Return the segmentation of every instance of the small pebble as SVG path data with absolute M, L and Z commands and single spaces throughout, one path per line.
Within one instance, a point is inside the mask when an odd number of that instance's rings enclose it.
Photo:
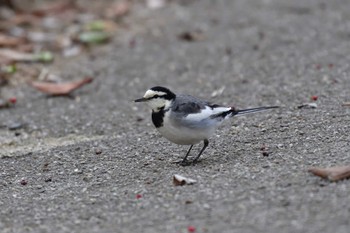
M 20 184 L 23 185 L 23 186 L 28 184 L 28 182 L 27 181 L 23 179 L 23 180 L 20 181 Z
M 98 149 L 95 149 L 95 154 L 98 155 L 102 153 L 102 150 L 100 148 L 96 148 Z
M 270 154 L 266 151 L 263 151 L 262 154 L 263 156 L 268 157 L 269 155 Z
M 20 122 L 13 122 L 8 124 L 7 123 L 7 128 L 10 130 L 14 130 L 21 129 L 23 126 L 24 125 Z

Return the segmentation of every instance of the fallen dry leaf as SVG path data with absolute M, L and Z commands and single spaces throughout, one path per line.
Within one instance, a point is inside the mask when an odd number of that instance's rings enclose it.
M 350 106 L 350 102 L 345 102 L 341 105 L 344 106 Z
M 0 65 L 8 65 L 13 64 L 14 61 L 11 59 L 9 59 L 5 57 L 2 57 L 0 54 Z
M 173 177 L 173 184 L 176 186 L 181 186 L 187 184 L 187 185 L 191 185 L 197 182 L 197 181 L 180 175 L 175 174 Z
M 165 1 L 163 0 L 147 0 L 147 7 L 151 9 L 156 9 L 164 7 L 165 3 Z
M 3 27 L 9 28 L 12 27 L 24 24 L 37 24 L 40 20 L 41 19 L 33 15 L 27 14 L 16 14 L 15 16 L 10 19 L 11 20 L 6 21 L 6 24 L 3 24 Z
M 31 82 L 30 85 L 31 85 L 38 90 L 45 93 L 55 96 L 65 95 L 69 95 L 74 90 L 79 88 L 84 85 L 92 82 L 94 78 L 88 77 L 83 79 L 75 81 L 63 83 L 59 83 L 41 82 Z
M 307 170 L 317 176 L 319 176 L 325 179 L 327 179 L 331 181 L 338 181 L 343 179 L 350 178 L 350 165 L 346 165 L 348 166 L 337 166 L 333 167 L 325 168 L 314 167 Z
M 178 35 L 178 38 L 185 41 L 192 42 L 202 40 L 205 38 L 203 31 L 199 30 L 194 30 L 196 31 L 192 31 L 184 32 Z
M 123 1 L 119 1 L 115 2 L 107 8 L 105 14 L 107 18 L 119 18 L 126 15 L 130 12 L 131 7 L 131 3 L 130 1 L 122 0 Z
M 54 1 L 42 6 L 41 8 L 33 9 L 30 13 L 34 15 L 41 16 L 56 14 L 62 13 L 63 12 L 67 10 L 75 7 L 74 2 L 75 1 L 71 1 L 66 0 L 62 1 Z
M 47 51 L 45 51 L 37 53 L 25 53 L 10 49 L 0 49 L 0 57 L 3 57 L 9 60 L 15 61 L 32 62 L 38 61 L 41 62 L 51 62 L 53 59 L 53 54 Z
M 19 38 L 5 35 L 4 34 L 0 34 L 0 46 L 16 46 L 24 42 L 24 39 L 23 38 Z

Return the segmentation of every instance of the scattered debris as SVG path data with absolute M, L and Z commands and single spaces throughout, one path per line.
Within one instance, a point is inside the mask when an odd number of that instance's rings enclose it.
M 1 72 L 3 72 L 7 74 L 14 74 L 17 70 L 17 68 L 15 64 L 12 64 L 8 65 L 1 67 Z
M 144 118 L 140 116 L 137 116 L 136 119 L 137 122 L 140 122 L 144 120 Z
M 49 171 L 49 163 L 47 162 L 43 164 L 42 170 L 45 172 Z
M 82 53 L 82 47 L 77 45 L 78 46 L 73 46 L 64 48 L 62 52 L 62 55 L 65 57 L 71 57 L 76 56 Z
M 267 149 L 266 145 L 262 145 L 264 146 L 261 146 L 260 151 L 261 151 L 263 156 L 268 157 L 269 155 L 268 149 Z
M 134 2 L 129 0 L 116 0 L 109 3 L 87 4 L 78 1 L 60 0 L 55 0 L 38 4 L 36 1 L 25 1 L 25 2 L 6 0 L 6 3 L 1 5 L 0 18 L 0 62 L 1 66 L 0 75 L 0 85 L 19 84 L 28 81 L 37 81 L 31 73 L 27 73 L 28 64 L 21 64 L 29 62 L 53 62 L 54 58 L 58 61 L 63 58 L 75 56 L 90 50 L 85 49 L 85 45 L 98 44 L 106 43 L 122 23 L 122 18 L 131 12 Z M 16 70 L 20 73 L 12 78 L 10 82 L 6 74 L 16 72 Z M 12 65 L 17 61 L 17 67 L 14 66 L 4 67 L 4 65 Z M 37 68 L 37 64 L 29 64 L 33 67 Z
M 311 95 L 311 100 L 316 101 L 318 100 L 318 96 L 317 95 L 313 95 L 312 97 Z
M 204 34 L 202 30 L 197 29 L 197 30 L 192 31 L 184 32 L 178 35 L 178 38 L 184 41 L 191 42 L 203 40 L 205 38 Z
M 91 22 L 90 22 L 84 26 L 84 29 L 87 31 L 103 31 L 108 32 L 115 31 L 116 27 L 117 27 L 115 23 L 113 21 L 107 20 L 96 20 Z
M 344 179 L 350 178 L 350 165 L 346 165 L 348 166 L 337 166 L 333 167 L 325 168 L 314 167 L 307 170 L 315 175 L 331 181 L 338 181 Z
M 188 229 L 187 227 L 188 232 L 193 233 L 197 230 L 196 229 L 194 226 L 188 226 Z
M 317 104 L 315 103 L 305 103 L 303 104 L 298 106 L 298 109 L 304 108 L 308 109 L 312 109 L 317 108 Z
M 23 178 L 20 182 L 20 184 L 24 186 L 28 184 L 28 182 L 24 179 Z
M 8 49 L 0 49 L 0 57 L 3 57 L 11 61 L 17 61 L 34 62 L 38 61 L 39 62 L 50 62 L 52 61 L 54 57 L 52 53 L 48 51 L 45 51 L 37 53 L 25 53 L 14 50 Z
M 46 177 L 44 181 L 47 182 L 52 182 L 52 177 L 48 177 L 47 179 Z
M 350 107 L 350 102 L 343 102 L 342 106 L 345 106 Z
M 165 3 L 165 0 L 147 0 L 147 7 L 151 9 L 156 9 L 164 7 Z
M 68 95 L 74 90 L 79 88 L 84 85 L 92 82 L 94 78 L 88 77 L 83 79 L 75 81 L 63 83 L 40 82 L 30 82 L 30 86 L 31 85 L 35 88 L 40 91 L 54 96 Z
M 185 202 L 186 206 L 188 204 L 192 204 L 194 202 L 191 200 L 186 200 Z
M 102 153 L 102 149 L 100 148 L 96 148 L 95 150 L 95 154 L 98 155 L 100 155 Z
M 55 1 L 45 4 L 39 8 L 35 9 L 33 9 L 30 13 L 33 15 L 39 16 L 41 17 L 47 15 L 58 14 L 63 12 L 69 9 L 75 8 L 74 1 L 62 0 L 64 1 Z
M 24 127 L 24 124 L 20 122 L 16 121 L 18 122 L 12 122 L 8 124 L 7 123 L 7 128 L 10 130 L 15 130 L 20 129 Z
M 17 98 L 16 97 L 12 97 L 8 99 L 8 103 L 9 102 L 13 104 L 16 104 L 17 100 Z
M 98 44 L 107 42 L 109 39 L 109 34 L 103 31 L 90 31 L 88 32 L 84 32 L 79 35 L 79 41 L 83 43 L 90 44 Z
M 197 181 L 180 175 L 175 174 L 173 177 L 173 184 L 176 186 L 191 185 L 197 182 Z
M 219 96 L 224 92 L 225 88 L 225 86 L 222 86 L 222 87 L 212 92 L 211 97 L 213 98 Z
M 6 100 L 0 99 L 0 109 L 3 108 L 8 108 L 14 105 L 15 103 L 16 105 L 17 99 L 16 97 L 11 97 L 13 98 L 10 98 Z
M 0 34 L 0 46 L 10 46 L 8 47 L 16 46 L 24 42 L 24 39 L 23 38 L 19 38 L 15 37 L 2 34 Z
M 110 7 L 107 8 L 105 14 L 107 18 L 116 19 L 120 18 L 126 15 L 130 12 L 131 8 L 131 4 L 130 1 L 122 0 L 123 1 L 118 1 L 113 3 Z

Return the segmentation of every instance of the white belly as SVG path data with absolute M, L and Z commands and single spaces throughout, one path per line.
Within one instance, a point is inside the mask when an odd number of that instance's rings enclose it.
M 215 132 L 207 131 L 203 131 L 195 130 L 197 131 L 181 128 L 175 128 L 164 125 L 163 127 L 157 128 L 157 129 L 161 134 L 164 137 L 170 141 L 177 144 L 186 145 L 191 145 L 199 143 L 205 139 L 207 139 Z
M 166 116 L 164 119 L 163 126 L 156 129 L 161 133 L 161 135 L 170 141 L 177 144 L 186 145 L 191 145 L 199 143 L 213 135 L 216 129 L 216 127 L 215 126 L 211 127 L 197 128 L 179 127 L 170 122 Z

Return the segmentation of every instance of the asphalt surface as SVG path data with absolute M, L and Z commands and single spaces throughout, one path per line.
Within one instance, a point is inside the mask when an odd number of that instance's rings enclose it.
M 247 0 L 193 1 L 173 2 L 155 11 L 139 6 L 128 19 L 130 27 L 118 33 L 109 45 L 91 50 L 92 54 L 64 61 L 50 69 L 68 80 L 88 75 L 95 77 L 95 82 L 76 91 L 73 98 L 59 97 L 49 98 L 25 85 L 11 91 L 18 97 L 18 104 L 13 108 L 0 111 L 0 232 L 188 232 L 188 226 L 194 226 L 197 232 L 245 233 L 256 232 L 328 232 L 347 233 L 350 228 L 350 181 L 330 182 L 307 173 L 310 166 L 327 166 L 350 164 L 350 108 L 341 104 L 350 100 L 350 43 L 350 2 L 345 0 L 323 1 Z M 234 119 L 221 127 L 213 137 L 199 164 L 183 168 L 174 162 L 182 158 L 188 148 L 172 144 L 159 136 L 151 123 L 150 110 L 142 104 L 134 104 L 132 100 L 141 97 L 147 89 L 156 85 L 167 86 L 177 93 L 188 93 L 218 103 L 242 108 L 269 105 L 281 105 L 280 109 Z M 197 180 L 195 185 L 174 186 L 171 179 L 175 173 Z M 178 34 L 199 30 L 203 32 L 198 41 L 187 42 L 178 38 Z M 310 109 L 297 107 L 305 102 L 315 102 L 318 108 Z M 18 123 L 25 124 L 19 130 L 9 130 L 7 126 Z M 266 148 L 268 157 L 263 155 L 261 148 Z M 314 95 L 318 96 L 317 102 L 310 99 Z

